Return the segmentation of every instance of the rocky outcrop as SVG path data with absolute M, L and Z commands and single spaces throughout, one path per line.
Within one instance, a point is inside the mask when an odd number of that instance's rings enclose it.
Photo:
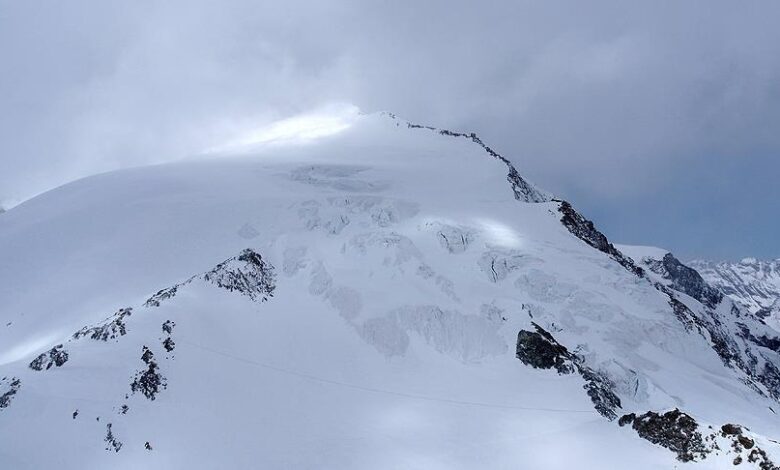
M 54 347 L 48 351 L 39 355 L 29 365 L 30 368 L 37 371 L 47 370 L 54 366 L 56 367 L 60 367 L 66 363 L 69 357 L 68 352 L 64 349 L 62 344 L 61 344 Z
M 167 334 L 166 338 L 162 342 L 163 347 L 168 353 L 172 352 L 175 348 L 175 343 L 171 337 L 173 329 L 175 326 L 175 322 L 169 321 L 171 320 L 166 320 L 162 325 L 162 331 Z
M 521 330 L 518 334 L 516 350 L 516 357 L 525 364 L 538 369 L 548 369 L 555 368 L 559 374 L 566 374 L 574 372 L 575 368 L 572 360 L 572 356 L 566 348 L 558 343 L 550 334 L 537 325 L 533 325 L 536 327 L 536 331 Z
M 130 386 L 132 393 L 139 392 L 150 400 L 155 400 L 158 393 L 167 387 L 167 382 L 164 376 L 160 373 L 158 364 L 155 360 L 154 355 L 148 347 L 144 346 L 142 350 L 143 352 L 141 358 L 146 365 L 146 369 L 137 372 Z
M 102 324 L 91 327 L 85 327 L 73 334 L 73 339 L 79 339 L 83 337 L 88 337 L 93 340 L 106 341 L 123 336 L 127 333 L 126 318 L 132 315 L 132 308 L 129 307 L 118 310 L 113 316 L 108 318 Z
M 668 449 L 675 453 L 680 461 L 687 462 L 706 457 L 710 450 L 705 447 L 702 435 L 698 429 L 698 424 L 693 418 L 677 409 L 661 414 L 651 411 L 638 416 L 632 413 L 622 416 L 618 422 L 620 426 L 630 425 L 642 438 Z
M 21 380 L 13 376 L 13 378 L 3 377 L 0 381 L 0 409 L 6 408 L 10 405 L 13 398 L 18 392 L 21 387 Z
M 621 409 L 621 401 L 614 391 L 614 385 L 607 375 L 586 365 L 583 358 L 571 352 L 564 346 L 557 342 L 551 334 L 535 323 L 532 323 L 536 331 L 521 330 L 518 334 L 516 357 L 525 364 L 538 369 L 554 369 L 560 374 L 578 373 L 585 381 L 584 389 L 591 400 L 597 412 L 609 420 L 613 420 L 617 418 L 616 410 Z
M 559 204 L 559 211 L 562 215 L 561 222 L 572 234 L 592 247 L 606 254 L 616 261 L 622 266 L 630 272 L 640 277 L 644 277 L 644 270 L 636 265 L 633 260 L 623 254 L 594 226 L 593 222 L 585 218 L 574 209 L 569 202 L 561 200 L 556 200 Z
M 226 290 L 239 293 L 248 297 L 253 300 L 262 302 L 273 296 L 273 292 L 275 288 L 275 276 L 274 267 L 265 261 L 260 254 L 251 249 L 245 249 L 238 255 L 224 261 L 211 270 L 201 275 L 195 275 L 183 282 L 159 291 L 153 295 L 144 303 L 144 307 L 159 307 L 163 302 L 176 296 L 179 289 L 199 279 Z
M 178 284 L 173 286 L 159 291 L 150 297 L 144 304 L 145 307 L 159 307 L 161 303 L 171 298 L 175 297 L 181 284 Z
M 222 262 L 213 269 L 202 276 L 204 280 L 229 291 L 239 293 L 257 301 L 265 301 L 272 296 L 275 288 L 275 278 L 273 266 L 263 260 L 261 255 L 250 249 L 245 249 L 240 255 Z
M 629 425 L 642 438 L 668 449 L 677 455 L 677 459 L 683 462 L 689 462 L 706 459 L 711 452 L 725 450 L 733 455 L 733 465 L 739 465 L 746 462 L 761 470 L 777 470 L 778 468 L 765 452 L 756 443 L 755 439 L 747 435 L 741 426 L 734 424 L 725 424 L 717 431 L 701 432 L 701 427 L 694 418 L 678 409 L 675 409 L 664 413 L 648 412 L 638 416 L 633 413 L 622 416 L 617 423 L 622 427 Z M 720 448 L 725 443 L 728 449 Z
M 535 203 L 548 202 L 552 198 L 538 189 L 522 177 L 512 163 L 493 149 L 484 143 L 480 137 L 475 133 L 468 133 L 456 132 L 445 129 L 439 129 L 434 127 L 415 124 L 406 122 L 408 128 L 413 129 L 424 129 L 436 132 L 442 135 L 468 139 L 480 146 L 487 153 L 492 157 L 504 163 L 507 167 L 508 171 L 506 179 L 510 183 L 515 199 L 522 202 Z M 399 119 L 394 115 L 387 112 L 387 115 L 394 119 Z
M 110 451 L 119 452 L 124 444 L 117 439 L 113 432 L 112 427 L 112 423 L 108 423 L 106 427 L 106 435 L 103 441 L 107 443 L 106 444 L 105 450 Z
M 671 282 L 670 288 L 684 293 L 697 300 L 703 304 L 711 308 L 715 308 L 723 299 L 723 295 L 721 292 L 707 284 L 700 274 L 695 270 L 683 264 L 675 257 L 671 253 L 667 253 L 661 260 L 648 259 L 646 263 L 649 269 Z

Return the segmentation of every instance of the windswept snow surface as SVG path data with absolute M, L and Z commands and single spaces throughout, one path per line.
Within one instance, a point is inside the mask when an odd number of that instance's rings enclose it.
M 639 276 L 571 234 L 561 222 L 559 203 L 526 182 L 520 197 L 509 166 L 468 136 L 442 134 L 383 114 L 357 118 L 347 130 L 303 145 L 269 146 L 201 161 L 133 169 L 85 178 L 14 207 L 0 218 L 0 370 L 0 395 L 9 397 L 0 411 L 0 468 L 19 469 L 166 469 L 269 468 L 409 469 L 732 468 L 737 453 L 726 443 L 703 459 L 683 465 L 674 454 L 598 413 L 584 386 L 596 382 L 621 399 L 615 416 L 678 408 L 696 419 L 703 435 L 732 422 L 747 427 L 753 441 L 777 461 L 777 402 L 719 357 L 706 336 L 687 330 L 651 277 Z M 519 332 L 537 327 L 551 335 L 590 373 L 561 374 L 528 366 L 515 357 Z

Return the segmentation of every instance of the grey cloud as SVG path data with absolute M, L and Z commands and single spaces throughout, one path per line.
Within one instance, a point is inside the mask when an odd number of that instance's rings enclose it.
M 533 181 L 574 201 L 622 242 L 663 244 L 689 255 L 734 256 L 780 256 L 773 235 L 780 224 L 766 216 L 778 212 L 778 193 L 769 175 L 780 175 L 780 31 L 775 24 L 780 8 L 775 2 L 687 2 L 459 2 L 311 1 L 259 2 L 255 1 L 15 2 L 0 0 L 0 57 L 4 72 L 0 77 L 0 201 L 21 199 L 66 181 L 95 172 L 186 157 L 223 141 L 237 128 L 270 121 L 334 101 L 354 103 L 365 111 L 390 110 L 411 120 L 477 132 L 516 163 Z M 716 220 L 739 221 L 740 231 L 717 225 Z

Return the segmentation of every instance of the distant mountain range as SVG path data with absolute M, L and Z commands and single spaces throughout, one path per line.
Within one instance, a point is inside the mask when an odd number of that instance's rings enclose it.
M 765 319 L 776 327 L 780 327 L 780 259 L 772 260 L 760 260 L 753 258 L 746 258 L 738 262 L 714 262 L 699 260 L 692 261 L 688 264 L 698 271 L 706 281 L 726 294 L 747 310 Z

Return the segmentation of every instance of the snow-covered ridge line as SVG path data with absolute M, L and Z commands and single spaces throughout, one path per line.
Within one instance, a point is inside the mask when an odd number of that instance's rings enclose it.
M 448 130 L 425 125 L 416 124 L 399 118 L 394 114 L 389 112 L 383 112 L 382 114 L 391 118 L 391 119 L 405 123 L 408 129 L 426 129 L 437 133 L 441 135 L 468 139 L 482 147 L 488 154 L 504 163 L 508 168 L 507 180 L 511 185 L 516 199 L 523 202 L 536 203 L 548 202 L 552 200 L 552 196 L 542 191 L 522 177 L 511 162 L 486 144 L 483 141 L 475 132 L 467 133 Z
M 159 307 L 161 303 L 175 296 L 179 289 L 197 279 L 205 281 L 232 292 L 235 291 L 257 301 L 265 301 L 272 297 L 275 289 L 275 276 L 273 266 L 263 260 L 261 255 L 250 249 L 245 249 L 238 255 L 230 258 L 220 263 L 213 269 L 205 273 L 193 276 L 182 282 L 157 292 L 144 303 L 144 307 Z
M 571 204 L 564 200 L 555 200 L 559 205 L 559 211 L 562 215 L 561 222 L 572 234 L 592 247 L 606 254 L 630 272 L 641 278 L 644 277 L 644 270 L 636 265 L 632 259 L 626 256 L 611 243 L 605 235 L 596 228 L 593 222 L 583 216 L 573 208 Z
M 245 249 L 240 254 L 223 261 L 205 273 L 192 276 L 183 282 L 159 291 L 144 303 L 144 307 L 159 307 L 162 302 L 175 296 L 179 289 L 199 280 L 225 290 L 245 296 L 256 302 L 264 302 L 273 296 L 275 275 L 273 266 L 263 260 L 261 255 L 251 249 Z M 80 350 L 84 348 L 84 340 L 90 339 L 97 342 L 116 344 L 131 332 L 128 326 L 133 312 L 133 307 L 126 307 L 94 326 L 86 326 L 76 332 L 63 344 L 59 344 L 39 355 L 29 363 L 27 373 L 44 373 L 54 368 L 60 368 L 69 362 L 70 354 L 66 348 Z M 160 355 L 167 360 L 171 359 L 176 345 L 172 338 L 174 322 L 167 320 L 160 326 L 165 338 L 156 338 L 145 333 L 141 339 L 143 343 L 141 358 L 143 366 L 132 374 L 128 392 L 123 393 L 122 404 L 113 406 L 120 416 L 128 415 L 130 397 L 138 394 L 153 402 L 158 395 L 168 387 L 167 378 L 161 373 L 161 363 L 150 346 L 159 340 L 162 347 Z M 18 377 L 1 377 L 0 382 L 0 411 L 11 406 L 16 395 L 23 394 L 22 383 L 28 379 L 22 374 Z M 119 453 L 125 444 L 115 435 L 114 422 L 107 422 L 105 439 L 107 451 Z M 75 421 L 79 415 L 78 400 L 74 400 L 72 417 Z M 75 363 L 84 357 L 80 354 L 76 354 Z M 146 450 L 152 450 L 148 440 L 145 444 Z

